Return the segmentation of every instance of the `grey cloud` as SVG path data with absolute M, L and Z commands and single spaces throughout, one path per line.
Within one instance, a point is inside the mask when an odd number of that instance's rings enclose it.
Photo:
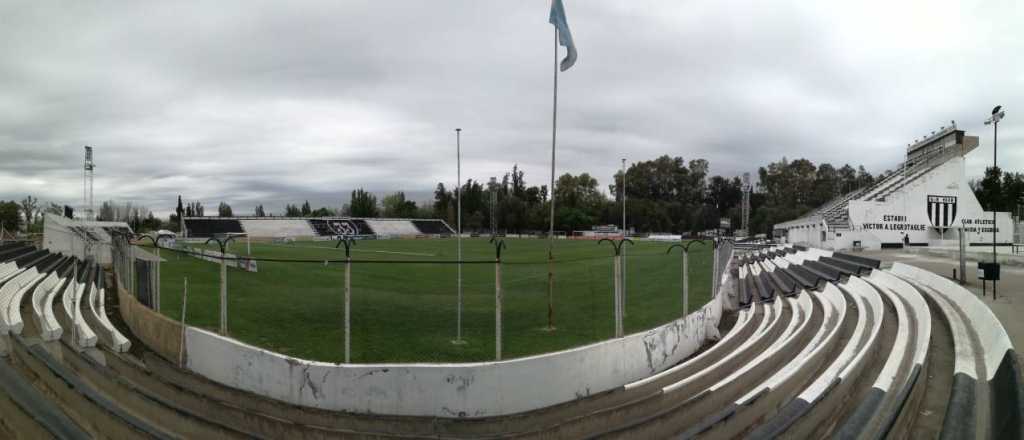
M 547 21 L 548 0 L 509 2 L 448 0 L 367 2 L 184 2 L 149 4 L 99 3 L 0 5 L 0 199 L 20 198 L 29 193 L 61 203 L 80 203 L 81 145 L 94 145 L 97 152 L 97 199 L 133 200 L 166 214 L 179 193 L 213 207 L 222 199 L 244 213 L 259 203 L 278 213 L 285 203 L 309 199 L 315 205 L 340 206 L 354 187 L 380 192 L 405 190 L 417 200 L 427 200 L 436 183 L 455 184 L 453 127 L 463 127 L 463 178 L 488 179 L 519 163 L 529 184 L 545 184 L 549 176 L 553 31 Z M 982 149 L 969 157 L 968 173 L 979 176 L 990 159 L 991 130 L 980 123 L 996 102 L 1009 108 L 1000 137 L 1001 165 L 1020 171 L 1024 133 L 1015 122 L 1015 108 L 1024 111 L 1024 77 L 1015 54 L 1024 51 L 1021 10 L 1011 1 L 909 6 L 878 1 L 841 4 L 805 2 L 673 1 L 628 2 L 566 0 L 567 14 L 581 54 L 577 66 L 560 76 L 558 172 L 592 172 L 605 186 L 624 156 L 635 162 L 664 154 L 710 160 L 712 172 L 735 175 L 782 157 L 864 165 L 877 174 L 901 161 L 903 145 L 956 118 L 961 127 L 982 138 Z

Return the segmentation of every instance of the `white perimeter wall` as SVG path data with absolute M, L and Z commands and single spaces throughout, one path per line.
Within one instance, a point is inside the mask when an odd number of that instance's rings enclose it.
M 717 328 L 722 312 L 722 294 L 700 309 L 686 317 L 648 331 L 569 350 L 507 361 L 458 364 L 333 364 L 295 359 L 235 341 L 200 329 L 188 328 L 186 336 L 187 369 L 219 383 L 297 405 L 348 412 L 417 416 L 456 417 L 483 417 L 513 414 L 557 404 L 615 388 L 664 370 L 694 353 L 708 337 L 718 338 Z

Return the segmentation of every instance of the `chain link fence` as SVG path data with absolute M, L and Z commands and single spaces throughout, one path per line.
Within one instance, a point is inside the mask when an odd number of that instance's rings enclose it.
M 448 241 L 434 240 L 441 249 L 424 252 L 388 250 L 403 242 L 424 249 L 423 240 L 364 243 L 353 248 L 351 261 L 331 243 L 253 243 L 254 254 L 236 257 L 258 262 L 259 272 L 246 272 L 232 267 L 226 270 L 226 335 L 254 345 L 299 358 L 345 363 L 345 264 L 351 264 L 349 281 L 349 363 L 406 362 L 466 362 L 516 358 L 575 347 L 613 338 L 616 334 L 614 258 L 612 247 L 591 242 L 559 244 L 553 266 L 554 276 L 549 327 L 548 260 L 540 240 L 510 240 L 511 248 L 502 254 L 499 285 L 493 246 L 482 239 L 468 241 L 462 264 L 462 305 L 459 319 L 458 264 Z M 140 302 L 180 321 L 187 277 L 186 324 L 217 332 L 221 329 L 221 265 L 194 257 L 195 248 L 161 248 L 164 263 L 144 259 L 126 237 L 115 238 L 113 249 L 115 276 Z M 671 243 L 638 242 L 625 253 L 623 326 L 626 334 L 643 331 L 683 316 L 681 254 L 665 252 Z M 711 243 L 689 250 L 689 306 L 692 313 L 712 298 L 732 245 L 719 246 L 717 265 Z M 500 351 L 498 347 L 498 286 L 500 286 Z M 235 244 L 235 252 L 246 253 L 245 247 Z

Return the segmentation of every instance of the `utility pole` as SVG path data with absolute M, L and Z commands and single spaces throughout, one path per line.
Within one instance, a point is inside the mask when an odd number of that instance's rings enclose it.
M 1003 111 L 1001 106 L 997 105 L 992 111 L 990 118 L 985 121 L 985 125 L 993 125 L 994 130 L 993 149 L 993 174 L 998 170 L 997 165 L 998 126 L 999 121 L 1005 116 L 1005 111 Z M 992 271 L 998 271 L 997 248 L 997 207 L 993 204 L 990 209 L 992 209 Z M 997 296 L 997 280 L 992 278 L 993 292 L 993 301 Z
M 461 204 L 461 140 L 461 128 L 456 128 L 457 142 L 457 235 L 457 257 L 458 261 L 457 266 L 457 339 L 452 343 L 459 344 L 464 343 L 462 337 L 462 320 L 463 298 L 462 275 L 462 234 L 461 219 L 462 215 Z

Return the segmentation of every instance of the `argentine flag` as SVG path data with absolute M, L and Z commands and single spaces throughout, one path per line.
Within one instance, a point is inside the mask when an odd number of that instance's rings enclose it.
M 577 57 L 577 51 L 572 38 L 567 22 L 563 5 L 561 0 L 552 0 L 552 4 L 549 19 L 549 23 L 555 26 L 558 32 L 559 44 L 567 48 L 567 57 L 560 62 L 560 71 L 566 71 L 575 64 Z

